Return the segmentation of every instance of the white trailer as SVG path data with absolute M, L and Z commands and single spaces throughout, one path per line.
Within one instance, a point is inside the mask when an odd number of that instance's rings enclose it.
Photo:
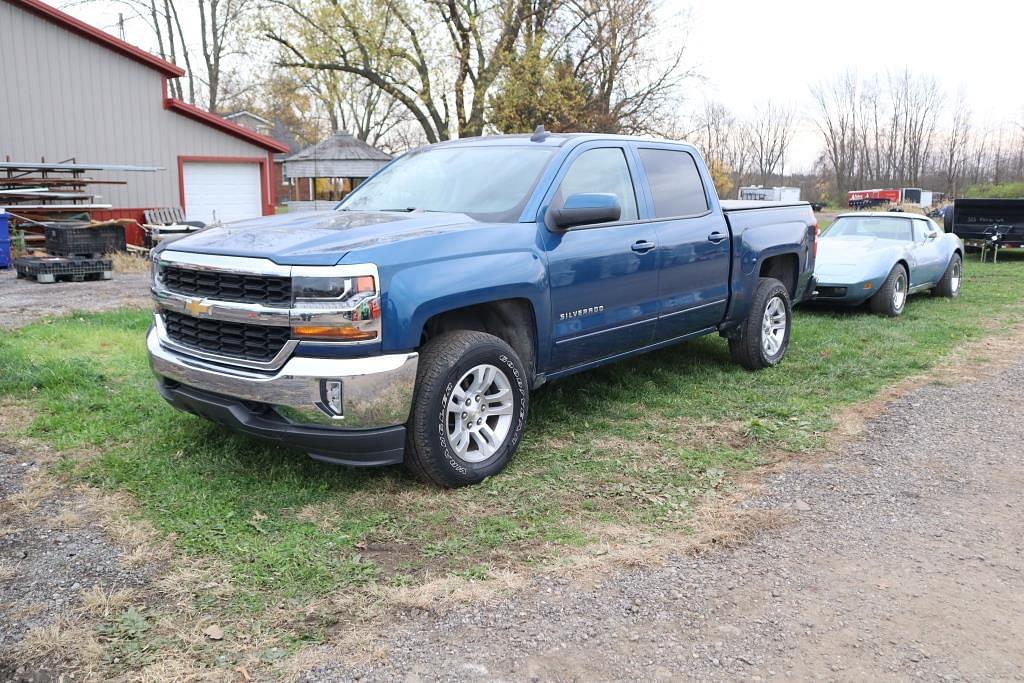
M 766 187 L 758 185 L 756 186 L 747 186 L 739 188 L 738 199 L 750 201 L 800 201 L 800 187 Z

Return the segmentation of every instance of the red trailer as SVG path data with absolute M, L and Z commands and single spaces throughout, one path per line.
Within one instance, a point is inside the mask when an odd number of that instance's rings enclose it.
M 852 191 L 848 192 L 848 206 L 852 208 L 868 208 L 899 203 L 901 198 L 901 193 L 899 189 L 873 189 L 867 190 Z

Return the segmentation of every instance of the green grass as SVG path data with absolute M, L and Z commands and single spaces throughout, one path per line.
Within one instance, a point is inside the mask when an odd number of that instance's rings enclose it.
M 638 535 L 686 530 L 694 497 L 728 483 L 730 474 L 762 463 L 768 452 L 810 450 L 824 445 L 835 409 L 872 397 L 879 389 L 940 363 L 996 320 L 1001 325 L 1023 321 L 1024 261 L 1007 256 L 997 265 L 968 262 L 963 296 L 955 301 L 914 296 L 901 319 L 885 319 L 860 311 L 798 311 L 789 354 L 782 366 L 753 374 L 731 364 L 724 341 L 712 336 L 547 385 L 534 394 L 528 430 L 520 452 L 506 473 L 471 488 L 444 492 L 413 482 L 399 467 L 362 472 L 317 463 L 300 454 L 235 434 L 166 406 L 153 389 L 142 342 L 150 318 L 147 312 L 126 311 L 56 319 L 0 335 L 0 394 L 32 407 L 36 415 L 26 432 L 68 454 L 56 467 L 62 477 L 132 494 L 143 517 L 171 538 L 179 552 L 226 563 L 236 590 L 235 607 L 248 612 L 282 600 L 300 601 L 373 582 L 411 585 L 439 572 L 480 579 L 497 567 L 543 561 L 590 542 L 606 524 L 636 529 Z
M 974 185 L 970 186 L 963 192 L 963 196 L 971 198 L 1024 198 L 1024 182 L 1015 182 L 1011 183 L 991 184 L 990 183 Z

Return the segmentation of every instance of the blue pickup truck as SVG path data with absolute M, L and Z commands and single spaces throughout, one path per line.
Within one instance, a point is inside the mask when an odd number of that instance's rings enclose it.
M 402 463 L 425 481 L 448 487 L 472 484 L 503 470 L 523 437 L 531 391 L 553 379 L 715 331 L 727 340 L 732 357 L 748 370 L 772 366 L 782 359 L 789 344 L 792 304 L 812 295 L 817 226 L 808 203 L 720 202 L 702 158 L 691 145 L 668 141 L 594 134 L 549 134 L 539 131 L 531 136 L 501 136 L 456 140 L 405 153 L 364 182 L 332 211 L 272 216 L 206 229 L 153 250 L 152 288 L 156 309 L 146 344 L 161 395 L 173 406 L 247 433 L 279 441 L 327 462 L 363 466 Z

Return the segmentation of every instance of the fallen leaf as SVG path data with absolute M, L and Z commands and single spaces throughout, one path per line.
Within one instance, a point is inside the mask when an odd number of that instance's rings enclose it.
M 218 625 L 214 624 L 206 628 L 203 632 L 209 639 L 217 641 L 222 640 L 224 635 L 223 629 Z

